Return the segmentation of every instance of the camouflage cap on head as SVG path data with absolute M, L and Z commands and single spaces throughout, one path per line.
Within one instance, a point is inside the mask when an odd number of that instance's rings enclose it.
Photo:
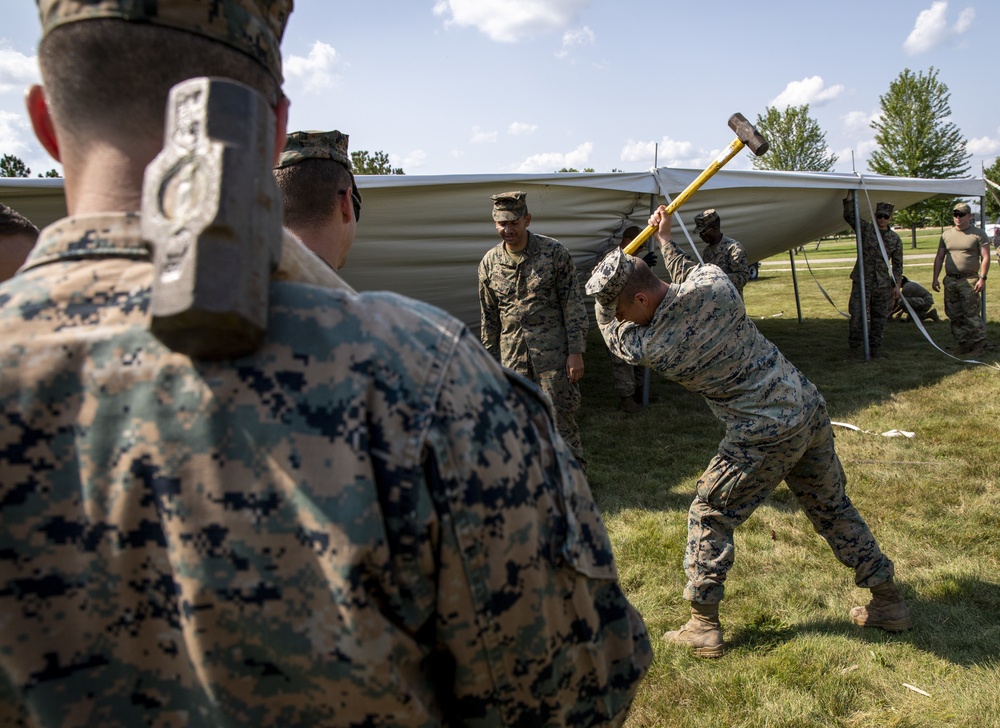
M 526 195 L 528 193 L 521 191 L 512 191 L 491 196 L 493 203 L 493 211 L 492 216 L 495 221 L 510 221 L 517 220 L 527 212 Z
M 252 57 L 270 71 L 280 85 L 282 81 L 280 43 L 294 0 L 160 0 L 153 2 L 146 0 L 37 0 L 42 27 L 43 37 L 56 28 L 73 22 L 98 19 L 117 19 L 130 22 L 146 23 L 189 32 L 223 43 Z
M 610 306 L 617 298 L 625 286 L 635 267 L 635 259 L 631 256 L 625 254 L 619 247 L 615 247 L 598 263 L 584 289 L 588 295 L 593 295 L 596 300 L 604 306 Z
M 888 214 L 890 217 L 893 213 L 894 207 L 892 204 L 885 202 L 877 202 L 875 212 L 876 216 L 879 214 Z
M 349 136 L 336 130 L 326 132 L 320 131 L 299 131 L 293 132 L 288 135 L 285 147 L 275 168 L 280 169 L 297 163 L 307 159 L 324 159 L 336 161 L 346 167 L 349 171 L 353 171 L 348 149 Z
M 720 223 L 720 218 L 715 209 L 708 209 L 703 212 L 696 215 L 694 219 L 695 227 L 695 233 L 699 233 L 703 230 L 715 224 Z
M 971 207 L 967 203 L 961 202 L 953 205 L 953 212 L 959 212 L 963 215 L 967 215 L 971 213 Z

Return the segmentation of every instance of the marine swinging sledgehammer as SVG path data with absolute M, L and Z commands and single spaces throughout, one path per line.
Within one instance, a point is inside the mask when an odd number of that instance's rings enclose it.
M 761 156 L 769 150 L 769 143 L 741 113 L 734 113 L 727 123 L 737 136 L 728 146 L 685 190 L 672 200 L 666 208 L 665 214 L 671 215 L 712 176 L 746 146 L 757 156 Z M 654 227 L 647 226 L 636 238 L 623 249 L 626 254 L 632 255 L 656 232 Z

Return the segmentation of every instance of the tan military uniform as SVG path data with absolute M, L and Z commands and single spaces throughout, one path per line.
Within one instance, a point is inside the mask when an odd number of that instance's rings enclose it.
M 982 228 L 970 227 L 963 231 L 953 226 L 945 230 L 939 240 L 939 250 L 945 249 L 944 268 L 944 302 L 945 312 L 949 320 L 952 334 L 961 352 L 971 351 L 986 342 L 986 328 L 982 316 L 982 306 L 980 294 L 975 291 L 973 287 L 979 275 L 983 247 L 989 247 L 989 240 Z

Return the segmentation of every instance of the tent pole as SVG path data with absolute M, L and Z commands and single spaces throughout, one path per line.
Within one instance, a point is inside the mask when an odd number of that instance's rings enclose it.
M 856 238 L 857 262 L 859 274 L 860 302 L 864 358 L 867 362 L 870 358 L 868 326 L 868 310 L 866 294 L 865 277 L 860 219 L 860 189 L 856 189 L 854 196 L 855 228 Z M 849 300 L 849 314 L 851 305 Z
M 650 393 L 651 371 L 649 367 L 643 367 L 642 382 L 642 389 L 641 402 L 643 407 L 648 407 L 650 400 Z M 649 204 L 650 216 L 652 216 L 656 209 L 656 195 L 651 193 L 649 200 Z
M 800 296 L 797 280 L 797 276 L 793 249 L 789 249 L 789 254 L 793 284 L 794 293 L 796 305 L 798 322 L 801 324 L 803 320 L 801 307 Z

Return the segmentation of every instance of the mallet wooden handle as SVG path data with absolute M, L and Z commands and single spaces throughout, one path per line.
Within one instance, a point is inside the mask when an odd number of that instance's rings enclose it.
M 666 214 L 671 215 L 712 176 L 737 154 L 746 145 L 739 139 L 735 139 L 729 145 L 726 150 L 701 173 L 695 180 L 691 182 L 685 190 L 672 200 L 666 209 Z M 652 226 L 648 226 L 622 250 L 627 254 L 632 255 L 655 233 L 656 229 Z

